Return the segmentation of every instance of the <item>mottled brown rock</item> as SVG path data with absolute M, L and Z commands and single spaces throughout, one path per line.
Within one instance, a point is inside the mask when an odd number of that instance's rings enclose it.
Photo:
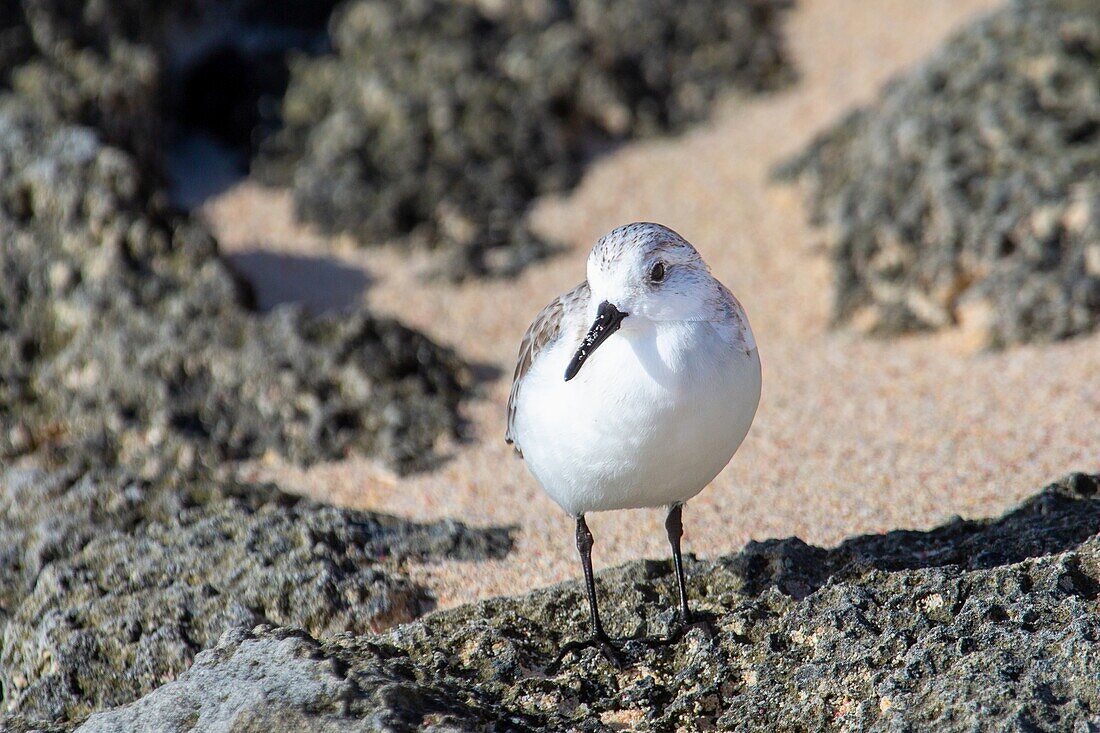
M 835 318 L 880 335 L 960 325 L 986 347 L 1058 339 L 1092 331 L 1100 322 L 1100 278 L 1092 251 L 1100 237 L 1100 187 L 1095 172 L 1100 166 L 1100 5 L 1092 0 L 1017 0 L 949 40 L 929 61 L 893 82 L 873 105 L 854 114 L 824 134 L 782 173 L 799 176 L 808 184 L 812 217 L 827 228 L 835 274 Z
M 794 539 L 750 544 L 743 552 L 691 568 L 692 605 L 711 619 L 718 633 L 712 641 L 697 630 L 670 645 L 631 641 L 624 645 L 629 667 L 618 671 L 593 649 L 567 659 L 560 672 L 550 668 L 558 647 L 585 632 L 586 612 L 579 583 L 445 611 L 379 635 L 312 638 L 299 631 L 264 626 L 230 632 L 179 679 L 132 705 L 93 716 L 82 730 L 101 732 L 151 728 L 177 732 L 228 721 L 263 720 L 266 730 L 614 730 L 623 725 L 636 730 L 1086 730 L 1100 708 L 1100 606 L 1100 496 L 1100 477 L 1073 474 L 999 519 L 951 522 L 929 532 L 904 531 L 854 538 L 833 549 L 814 548 Z M 662 636 L 672 623 L 674 582 L 667 562 L 645 561 L 599 575 L 598 588 L 612 634 Z
M 335 54 L 297 62 L 282 106 L 284 129 L 269 141 L 259 160 L 262 178 L 293 186 L 298 215 L 324 230 L 351 233 L 365 245 L 379 244 L 397 238 L 434 245 L 445 254 L 438 268 L 449 276 L 510 273 L 547 251 L 548 245 L 534 237 L 524 225 L 523 216 L 533 197 L 573 187 L 588 159 L 629 138 L 679 130 L 705 116 L 716 96 L 727 90 L 759 91 L 777 88 L 792 77 L 779 36 L 780 21 L 791 0 L 707 0 L 684 5 L 660 0 L 541 0 L 519 3 L 456 3 L 443 0 L 368 0 L 348 3 L 336 11 L 330 25 Z
M 134 700 L 186 671 L 198 652 L 213 645 L 227 628 L 264 624 L 295 625 L 321 637 L 343 632 L 365 634 L 417 618 L 434 605 L 430 593 L 405 575 L 405 564 L 443 559 L 476 560 L 502 556 L 511 549 L 510 529 L 472 529 L 452 520 L 420 525 L 393 517 L 326 506 L 280 492 L 277 488 L 197 473 L 152 482 L 139 480 L 117 469 L 71 467 L 68 473 L 14 468 L 0 474 L 0 729 L 7 714 L 24 720 L 74 724 L 91 712 Z
M 304 464 L 358 453 L 376 456 L 402 471 L 430 464 L 436 440 L 458 429 L 457 409 L 470 376 L 464 364 L 450 351 L 391 320 L 374 317 L 364 310 L 320 317 L 290 307 L 262 315 L 251 310 L 251 295 L 219 256 L 216 243 L 201 226 L 168 210 L 128 155 L 102 143 L 91 129 L 54 123 L 28 108 L 19 97 L 0 99 L 0 334 L 0 458 L 8 458 L 59 442 L 101 447 L 105 466 L 121 461 L 146 476 L 197 463 L 212 465 L 273 454 Z

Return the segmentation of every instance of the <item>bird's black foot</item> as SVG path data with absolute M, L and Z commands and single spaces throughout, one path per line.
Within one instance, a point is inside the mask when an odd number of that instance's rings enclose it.
M 562 648 L 558 656 L 548 669 L 551 674 L 555 674 L 560 668 L 564 659 L 572 653 L 581 651 L 587 648 L 596 648 L 607 662 L 617 669 L 624 669 L 625 661 L 622 651 L 605 635 L 595 635 L 587 639 L 570 641 Z

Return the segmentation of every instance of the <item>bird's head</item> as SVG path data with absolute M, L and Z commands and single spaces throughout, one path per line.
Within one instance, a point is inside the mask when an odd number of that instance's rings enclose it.
M 726 314 L 726 291 L 713 277 L 696 249 L 673 230 L 656 223 L 633 223 L 613 230 L 598 241 L 588 258 L 587 276 L 591 294 L 589 316 L 592 326 L 566 371 L 566 382 L 574 377 L 590 355 L 608 338 L 620 330 L 641 329 L 656 322 L 721 320 Z

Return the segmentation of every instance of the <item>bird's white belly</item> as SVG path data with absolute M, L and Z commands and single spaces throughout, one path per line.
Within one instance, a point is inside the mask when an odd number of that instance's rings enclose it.
M 566 344 L 558 344 L 533 365 L 517 403 L 516 434 L 527 463 L 548 494 L 569 513 L 659 506 L 687 500 L 699 493 L 725 466 L 748 433 L 760 396 L 760 364 L 755 348 L 749 354 L 732 345 L 716 346 L 710 324 L 681 324 L 678 329 L 663 333 L 617 334 L 603 344 L 572 381 L 564 382 L 563 373 L 572 354 Z

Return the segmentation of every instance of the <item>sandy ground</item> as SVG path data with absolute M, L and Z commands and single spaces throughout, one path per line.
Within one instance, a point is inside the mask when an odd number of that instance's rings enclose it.
M 852 534 L 934 526 L 955 515 L 975 517 L 997 514 L 1069 470 L 1100 470 L 1100 382 L 1092 372 L 1100 359 L 1100 336 L 994 354 L 972 352 L 958 332 L 883 342 L 828 330 L 829 272 L 822 251 L 822 235 L 807 226 L 799 192 L 768 182 L 769 168 L 856 105 L 870 101 L 885 80 L 926 56 L 951 31 L 1000 3 L 989 0 L 801 0 L 788 25 L 788 39 L 802 78 L 793 88 L 775 96 L 728 102 L 708 124 L 683 137 L 632 145 L 596 163 L 572 196 L 539 204 L 534 217 L 540 230 L 571 245 L 567 254 L 531 269 L 516 281 L 447 286 L 422 282 L 416 274 L 423 261 L 410 261 L 391 249 L 366 252 L 315 235 L 292 222 L 288 195 L 242 184 L 207 204 L 206 210 L 228 253 L 238 253 L 240 266 L 259 281 L 263 301 L 302 300 L 316 307 L 336 307 L 358 297 L 458 348 L 467 358 L 503 372 L 467 410 L 473 440 L 447 448 L 452 456 L 438 470 L 398 481 L 367 460 L 352 460 L 301 470 L 267 463 L 256 470 L 288 487 L 329 501 L 424 519 L 453 516 L 475 524 L 518 525 L 516 550 L 504 560 L 479 565 L 451 563 L 413 569 L 438 594 L 442 607 L 495 594 L 512 594 L 579 575 L 571 521 L 543 493 L 503 440 L 505 407 L 516 346 L 529 321 L 544 303 L 583 278 L 585 256 L 594 240 L 616 225 L 639 219 L 667 223 L 691 240 L 747 308 L 761 350 L 764 372 L 763 402 L 750 435 L 725 472 L 685 510 L 686 548 L 704 557 L 735 551 L 749 540 L 797 535 L 812 543 L 831 545 Z M 643 557 L 667 556 L 660 510 L 590 515 L 598 567 Z

